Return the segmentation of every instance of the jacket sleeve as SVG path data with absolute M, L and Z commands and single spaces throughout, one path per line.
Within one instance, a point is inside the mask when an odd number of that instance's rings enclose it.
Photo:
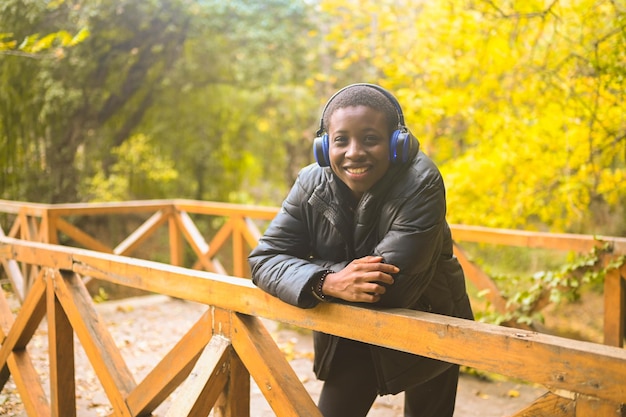
M 303 207 L 306 203 L 306 193 L 303 188 L 299 176 L 284 202 L 278 214 L 272 221 L 255 249 L 253 249 L 248 258 L 251 269 L 253 283 L 263 290 L 292 305 L 303 308 L 311 308 L 318 304 L 318 300 L 311 294 L 311 285 L 313 280 L 326 269 L 323 265 L 316 264 L 310 260 L 310 238 L 304 215 Z
M 445 215 L 446 211 L 445 190 L 441 176 L 437 175 L 427 182 L 419 182 L 412 187 L 402 204 L 390 202 L 389 207 L 394 207 L 393 212 L 382 214 L 389 219 L 386 231 L 374 250 L 374 254 L 382 256 L 386 262 L 398 266 L 401 271 L 394 276 L 394 284 L 388 286 L 386 293 L 382 296 L 379 305 L 386 307 L 403 308 L 413 308 L 426 309 L 419 304 L 420 298 L 435 275 L 442 248 L 442 243 L 446 227 Z

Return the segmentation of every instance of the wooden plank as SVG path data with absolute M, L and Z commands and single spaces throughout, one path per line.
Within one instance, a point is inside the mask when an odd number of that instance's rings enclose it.
M 576 404 L 572 399 L 564 398 L 551 393 L 546 393 L 537 400 L 527 407 L 511 416 L 512 417 L 575 417 Z
M 29 216 L 40 217 L 46 212 L 50 215 L 61 216 L 77 215 L 75 216 L 129 214 L 141 212 L 173 209 L 190 213 L 229 217 L 233 215 L 253 218 L 261 220 L 272 220 L 279 211 L 279 207 L 254 206 L 228 203 L 199 201 L 181 199 L 165 200 L 132 201 L 108 203 L 85 203 L 57 204 L 53 205 L 0 200 L 0 211 L 10 213 L 17 214 L 21 212 Z M 594 236 L 574 234 L 560 234 L 522 231 L 509 229 L 498 229 L 474 226 L 451 224 L 454 239 L 460 241 L 477 241 L 486 243 L 503 244 L 516 246 L 539 247 L 587 252 L 597 245 L 598 241 L 609 242 L 613 247 L 614 254 L 626 254 L 626 238 L 606 236 Z
M 54 281 L 50 277 L 47 281 L 47 311 L 48 333 L 48 349 L 50 376 L 50 397 L 52 413 L 51 417 L 76 417 L 76 392 L 73 331 L 71 325 L 65 313 L 54 292 Z
M 200 232 L 195 225 L 193 221 L 188 214 L 184 212 L 179 212 L 175 217 L 177 220 L 180 229 L 183 233 L 194 250 L 198 253 L 203 254 L 209 252 L 209 246 Z
M 200 264 L 208 271 L 226 275 L 226 271 L 218 260 L 213 258 L 216 253 L 222 248 L 224 243 L 228 238 L 232 231 L 232 223 L 229 221 L 220 228 L 209 244 L 205 242 L 204 238 L 187 213 L 181 213 L 176 217 L 180 227 L 198 257 L 198 261 L 194 264 L 193 268 L 200 268 Z
M 29 240 L 41 242 L 44 242 L 41 235 L 40 230 L 38 218 L 30 216 L 26 217 L 26 221 L 27 227 L 30 231 L 28 235 L 29 236 Z M 40 221 L 44 221 L 42 220 L 46 218 L 43 216 Z
M 378 312 L 366 309 L 358 309 L 350 312 L 342 306 L 331 304 L 324 304 L 317 308 L 321 314 L 315 316 L 316 326 L 319 330 L 426 356 L 539 383 L 550 389 L 565 389 L 617 402 L 626 402 L 626 350 L 534 333 L 425 313 L 391 309 Z M 308 327 L 306 321 L 298 321 L 292 324 Z
M 212 317 L 211 313 L 207 310 L 192 327 L 137 386 L 129 395 L 127 401 L 133 415 L 147 415 L 153 411 L 185 380 L 193 368 L 212 335 L 211 329 Z
M 164 214 L 162 210 L 155 213 L 122 242 L 115 248 L 113 252 L 118 255 L 123 255 L 127 256 L 132 253 L 135 249 L 149 237 L 162 225 L 168 220 L 168 216 Z
M 0 390 L 2 389 L 12 374 L 23 404 L 29 416 L 50 416 L 50 410 L 45 392 L 31 359 L 26 349 L 14 351 L 8 356 L 5 366 L 0 367 Z M 0 290 L 0 315 L 3 324 L 0 328 L 0 340 L 4 341 L 6 335 L 14 324 L 13 314 L 9 306 L 3 291 Z
M 246 226 L 245 230 L 243 232 L 246 241 L 250 247 L 255 247 L 262 236 L 261 232 L 253 221 L 253 220 L 249 218 L 245 218 L 245 222 Z
M 211 306 L 210 309 L 212 324 L 212 334 L 217 335 L 221 335 L 230 339 L 232 330 L 232 317 L 233 313 L 231 311 L 219 308 L 220 307 Z
M 174 202 L 173 200 L 146 200 L 138 201 L 133 201 L 113 202 L 91 203 L 75 203 L 57 204 L 45 206 L 46 210 L 51 214 L 58 216 L 87 216 L 110 215 L 133 214 L 147 212 L 154 212 L 160 210 L 166 210 L 170 208 Z M 29 203 L 27 206 L 30 207 Z
M 229 217 L 232 215 L 268 220 L 273 219 L 279 211 L 279 207 L 258 206 L 229 203 L 201 201 L 194 200 L 176 199 L 174 203 L 176 210 L 190 213 L 216 216 Z
M 55 292 L 63 308 L 95 371 L 110 402 L 116 416 L 123 417 L 131 417 L 131 413 L 126 403 L 126 397 L 135 387 L 134 379 L 109 332 L 105 326 L 104 320 L 99 316 L 94 307 L 90 296 L 79 277 L 74 273 L 69 272 L 55 277 L 54 284 Z
M 9 230 L 8 236 L 10 237 L 17 238 L 21 232 L 21 225 L 20 218 L 16 217 L 12 226 Z
M 238 355 L 233 350 L 230 360 L 230 377 L 228 383 L 214 407 L 213 412 L 216 417 L 250 417 L 250 375 L 248 371 Z
M 181 389 L 180 394 L 167 412 L 166 417 L 178 417 L 182 416 L 197 417 L 204 417 L 208 416 L 229 378 L 229 361 L 232 348 L 229 340 L 216 334 L 211 339 L 201 355 L 194 368 Z
M 104 253 L 113 253 L 112 249 L 90 235 L 61 218 L 57 218 L 55 222 L 58 231 L 64 233 L 79 244 L 83 245 L 85 248 L 98 251 Z
M 149 268 L 150 283 L 132 278 L 145 274 L 146 261 L 124 259 L 122 263 L 104 259 L 97 261 L 93 256 L 89 261 L 77 254 L 76 258 L 81 260 L 75 267 L 91 264 L 84 273 L 105 277 L 117 283 L 141 288 L 253 315 L 282 321 L 301 327 L 309 328 L 346 337 L 469 366 L 509 376 L 517 377 L 553 388 L 567 389 L 610 400 L 622 401 L 626 400 L 626 351 L 591 343 L 572 340 L 431 314 L 406 310 L 379 311 L 335 304 L 324 304 L 313 310 L 303 310 L 287 305 L 255 288 L 249 281 L 155 264 Z M 174 289 L 171 282 L 178 283 Z
M 30 357 L 26 350 L 14 352 L 9 358 L 8 363 L 14 381 L 19 393 L 20 398 L 29 417 L 49 417 L 52 415 L 46 394 L 40 381 L 40 379 L 33 365 Z
M 35 240 L 31 234 L 31 230 L 29 226 L 28 217 L 23 210 L 18 215 L 18 220 L 20 224 L 20 234 L 19 238 L 30 241 L 34 241 Z
M 46 285 L 42 273 L 34 282 L 16 318 L 8 332 L 0 348 L 0 367 L 4 367 L 10 354 L 14 351 L 19 350 L 23 350 L 31 339 L 45 315 L 46 309 L 46 302 L 45 295 Z
M 201 263 L 203 267 L 212 272 L 216 272 L 217 268 L 208 256 L 206 255 L 209 251 L 209 246 L 187 213 L 181 212 L 183 213 L 174 214 L 179 227 L 192 249 L 196 254 L 200 263 Z
M 50 206 L 49 204 L 35 203 L 24 202 L 18 201 L 4 200 L 0 199 L 0 211 L 13 214 L 17 214 L 23 211 L 27 212 L 31 215 L 41 216 Z
M 0 291 L 0 345 L 3 343 L 14 322 L 14 317 L 4 292 L 1 288 Z M 7 359 L 7 364 L 4 366 L 0 366 L 0 392 L 10 377 L 10 372 Z
M 599 400 L 600 399 L 584 396 L 578 396 L 576 403 L 576 410 L 575 417 L 622 417 L 626 416 L 626 409 L 623 404 L 618 404 L 607 401 Z
M 593 248 L 609 243 L 614 254 L 626 254 L 626 238 L 606 236 L 598 236 L 575 234 L 562 234 L 524 231 L 508 229 L 487 228 L 487 227 L 452 224 L 450 227 L 452 232 L 452 236 L 455 241 L 466 241 L 524 247 L 552 249 L 570 251 L 574 251 L 580 253 L 585 253 L 590 252 Z
M 209 249 L 205 255 L 209 258 L 215 256 L 224 245 L 228 238 L 232 235 L 234 230 L 234 226 L 233 219 L 228 219 L 222 227 L 218 231 L 214 236 L 209 245 Z
M 461 264 L 467 280 L 468 278 L 479 290 L 488 290 L 487 297 L 496 310 L 497 312 L 504 313 L 508 310 L 507 304 L 507 300 L 504 298 L 499 289 L 490 277 L 474 264 L 463 250 L 458 244 L 454 243 L 453 248 L 456 256 Z
M 5 385 L 8 381 L 11 375 L 11 371 L 10 364 L 13 357 L 11 354 L 7 360 L 7 364 L 3 367 L 0 367 L 0 390 L 1 392 Z
M 604 343 L 611 346 L 624 347 L 624 330 L 626 318 L 626 266 L 620 269 L 614 269 L 610 270 L 606 273 L 604 285 Z
M 28 244 L 21 239 L 5 238 L 0 237 L 0 244 L 4 246 L 0 254 L 7 259 L 13 259 L 26 264 L 38 265 L 44 267 L 56 268 L 61 269 L 71 270 L 73 265 L 72 254 L 72 249 L 69 247 L 67 251 L 57 250 L 48 250 L 53 247 L 62 248 L 59 246 L 52 246 L 44 243 L 34 242 L 28 242 Z
M 227 275 L 227 272 L 220 262 L 216 259 L 214 257 L 224 245 L 224 244 L 231 235 L 233 228 L 232 221 L 228 220 L 217 232 L 213 237 L 207 248 L 207 251 L 200 254 L 198 254 L 198 262 L 194 263 L 194 268 L 199 267 L 198 263 L 205 265 L 209 262 L 211 262 L 211 268 L 207 268 L 209 271 L 218 273 L 223 275 Z M 194 229 L 195 225 L 193 225 Z
M 46 222 L 46 233 L 45 231 L 46 238 L 46 242 L 52 244 L 59 244 L 58 238 L 57 227 L 56 229 L 57 220 L 54 216 L 50 215 L 47 211 L 45 216 Z
M 472 367 L 541 384 L 552 389 L 563 389 L 616 402 L 626 402 L 626 351 L 622 349 L 481 323 L 421 312 L 397 309 L 377 311 L 372 309 L 329 303 L 310 310 L 299 309 L 282 302 L 256 288 L 249 280 L 224 276 L 146 261 L 53 246 L 23 242 L 17 246 L 39 247 L 40 259 L 50 260 L 49 252 L 72 251 L 75 271 L 116 283 L 189 300 L 321 331 Z M 16 243 L 9 238 L 0 238 L 0 242 Z M 11 256 L 19 256 L 21 250 L 12 250 Z
M 39 238 L 38 240 L 44 242 L 53 244 L 57 244 L 56 236 L 52 236 L 51 230 L 50 226 L 48 212 L 43 216 L 42 215 L 39 225 L 39 230 L 38 234 Z
M 182 233 L 179 228 L 175 217 L 173 213 L 168 214 L 168 231 L 170 250 L 170 264 L 177 266 L 183 266 L 184 258 L 183 244 Z
M 233 222 L 232 244 L 233 256 L 233 275 L 239 277 L 245 277 L 249 275 L 244 272 L 248 270 L 247 255 L 249 251 L 246 251 L 243 238 L 243 232 L 247 230 L 247 226 L 241 217 L 235 217 L 230 220 Z
M 223 266 L 218 259 L 215 258 L 211 260 L 210 267 L 207 263 L 206 257 L 199 256 L 197 261 L 193 263 L 192 269 L 198 270 L 203 268 L 209 272 L 216 273 L 222 275 L 228 275 L 227 271 Z
M 24 286 L 25 280 L 17 262 L 14 260 L 9 258 L 8 254 L 11 248 L 10 246 L 2 246 L 0 249 L 0 261 L 11 283 L 13 289 L 20 302 L 23 302 L 25 295 L 25 290 Z M 1 227 L 0 229 L 0 237 L 6 237 Z
M 299 379 L 272 338 L 258 318 L 246 315 L 236 314 L 233 318 L 233 331 L 231 332 L 233 347 L 252 376 L 271 407 L 277 416 L 298 416 L 303 417 L 310 416 L 321 417 L 322 415 Z
M 200 264 L 208 271 L 226 275 L 226 271 L 217 259 L 212 259 L 223 246 L 232 233 L 233 226 L 231 221 L 227 221 L 217 232 L 210 243 L 206 243 L 202 235 L 187 213 L 183 212 L 175 216 L 182 231 L 187 240 L 198 257 L 198 262 L 194 263 L 194 268 L 199 268 Z

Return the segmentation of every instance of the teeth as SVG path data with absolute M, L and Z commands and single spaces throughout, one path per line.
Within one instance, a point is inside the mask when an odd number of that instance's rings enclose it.
M 352 174 L 360 174 L 364 173 L 367 169 L 365 168 L 351 168 L 347 170 L 347 171 Z

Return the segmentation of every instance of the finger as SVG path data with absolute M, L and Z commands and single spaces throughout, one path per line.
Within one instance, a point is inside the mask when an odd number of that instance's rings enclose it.
M 394 265 L 390 264 L 382 263 L 381 266 L 381 271 L 392 274 L 398 273 L 400 271 L 398 267 Z
M 366 281 L 374 283 L 390 285 L 394 283 L 394 278 L 390 275 L 386 273 L 378 271 L 375 271 L 375 272 L 368 274 L 365 278 Z
M 368 293 L 362 293 L 358 300 L 360 302 L 370 303 L 374 303 L 380 300 L 380 294 Z
M 380 272 L 390 274 L 394 274 L 399 272 L 399 268 L 394 265 L 390 264 L 383 263 L 377 262 L 353 262 L 348 266 L 354 271 L 361 271 L 362 273 L 371 272 Z
M 373 283 L 372 285 L 368 287 L 366 293 L 373 295 L 377 295 L 379 296 L 385 294 L 387 288 L 383 286 L 378 284 Z
M 366 269 L 377 270 L 391 274 L 399 273 L 399 268 L 395 265 L 382 262 L 383 258 L 380 256 L 367 256 L 356 260 L 351 263 L 354 270 L 359 270 Z
M 370 255 L 360 258 L 354 260 L 353 263 L 379 263 L 383 260 L 383 256 L 373 256 Z

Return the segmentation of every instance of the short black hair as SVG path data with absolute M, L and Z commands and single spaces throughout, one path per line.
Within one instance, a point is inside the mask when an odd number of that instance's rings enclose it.
M 365 106 L 384 113 L 386 118 L 390 134 L 398 128 L 399 120 L 398 110 L 389 97 L 375 87 L 359 84 L 348 87 L 336 94 L 327 105 L 323 115 L 322 123 L 325 131 L 328 131 L 330 118 L 337 109 L 356 106 Z

